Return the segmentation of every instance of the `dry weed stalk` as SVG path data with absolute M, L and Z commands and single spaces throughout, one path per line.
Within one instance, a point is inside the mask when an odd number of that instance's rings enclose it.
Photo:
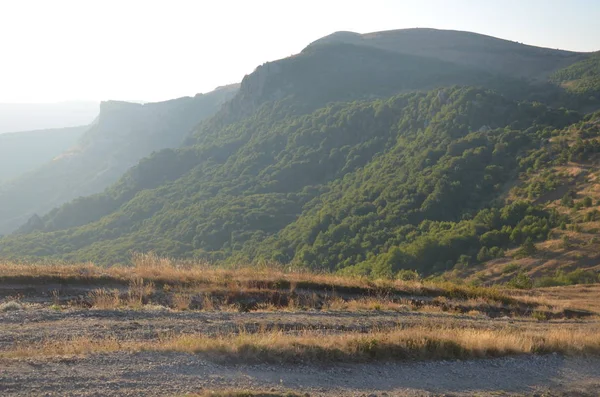
M 110 309 L 115 309 L 121 306 L 120 294 L 118 289 L 111 290 L 101 289 L 95 289 L 88 294 L 88 297 L 93 308 L 105 310 Z

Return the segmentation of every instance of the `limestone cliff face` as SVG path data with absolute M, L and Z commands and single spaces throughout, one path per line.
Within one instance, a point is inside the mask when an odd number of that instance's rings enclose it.
M 257 67 L 251 74 L 245 76 L 242 81 L 240 87 L 239 92 L 226 106 L 228 112 L 240 116 L 244 116 L 251 113 L 262 103 L 266 101 L 280 99 L 283 94 L 281 90 L 272 90 L 276 78 L 282 71 L 282 67 L 277 61 L 266 63 Z

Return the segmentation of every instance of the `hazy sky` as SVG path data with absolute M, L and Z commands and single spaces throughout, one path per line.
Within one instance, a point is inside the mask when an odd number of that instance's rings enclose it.
M 317 38 L 339 30 L 362 32 L 417 27 L 427 27 L 473 31 L 534 45 L 582 51 L 600 50 L 600 0 L 367 0 L 304 0 L 300 1 L 282 0 L 161 0 L 0 0 L 0 102 L 50 102 L 81 99 L 96 100 L 112 99 L 157 101 L 208 91 L 219 85 L 238 82 L 259 64 L 296 53 Z

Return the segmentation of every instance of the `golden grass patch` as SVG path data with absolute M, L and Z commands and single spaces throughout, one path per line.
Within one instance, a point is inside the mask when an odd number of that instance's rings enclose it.
M 149 254 L 135 254 L 132 260 L 133 266 L 121 266 L 101 267 L 90 263 L 76 264 L 54 263 L 40 264 L 0 262 L 0 281 L 36 283 L 61 282 L 103 286 L 114 288 L 115 284 L 128 285 L 133 293 L 130 297 L 131 301 L 141 302 L 158 286 L 195 286 L 205 291 L 218 290 L 237 291 L 273 289 L 293 292 L 297 290 L 312 290 L 332 293 L 343 292 L 363 294 L 373 296 L 383 296 L 396 293 L 419 296 L 445 296 L 462 299 L 481 297 L 493 301 L 512 302 L 511 298 L 497 289 L 460 285 L 448 282 L 407 281 L 383 279 L 375 280 L 364 277 L 343 276 L 329 273 L 312 273 L 304 271 L 290 270 L 274 264 L 259 266 L 243 266 L 228 268 L 215 267 L 203 262 L 176 261 Z
M 596 325 L 594 329 L 533 328 L 529 329 L 498 328 L 492 329 L 463 327 L 459 326 L 444 327 L 429 325 L 406 328 L 395 328 L 364 333 L 354 332 L 340 334 L 319 332 L 311 330 L 292 332 L 269 330 L 252 333 L 241 330 L 235 334 L 209 335 L 200 334 L 167 336 L 155 340 L 145 341 L 132 340 L 122 341 L 111 338 L 93 339 L 80 337 L 64 341 L 51 341 L 38 344 L 15 346 L 11 349 L 0 352 L 0 358 L 22 358 L 82 355 L 120 351 L 134 352 L 149 351 L 200 354 L 217 361 L 232 362 L 270 362 L 274 363 L 319 362 L 357 362 L 375 360 L 436 359 L 460 359 L 554 352 L 575 355 L 600 353 L 600 326 Z

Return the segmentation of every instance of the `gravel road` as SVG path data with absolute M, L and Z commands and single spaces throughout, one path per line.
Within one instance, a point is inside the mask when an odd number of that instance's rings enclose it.
M 508 395 L 571 396 L 600 396 L 600 358 L 551 355 L 458 361 L 438 361 L 321 365 L 248 365 L 218 364 L 201 355 L 159 352 L 128 353 L 119 352 L 78 357 L 43 359 L 0 360 L 0 396 L 175 396 L 204 390 L 231 389 L 292 390 L 315 396 L 503 396 Z M 100 310 L 74 309 L 55 311 L 40 306 L 18 311 L 0 313 L 0 352 L 22 343 L 28 345 L 80 337 L 93 338 L 107 336 L 127 340 L 150 340 L 161 334 L 208 334 L 234 331 L 240 327 L 257 329 L 273 327 L 290 330 L 312 328 L 327 332 L 365 331 L 396 326 L 410 327 L 430 323 L 440 327 L 445 324 L 487 328 L 503 327 L 531 329 L 550 326 L 564 329 L 590 327 L 590 332 L 597 332 L 598 320 L 564 321 L 551 323 L 520 319 L 493 319 L 475 316 L 452 316 L 436 313 L 354 312 L 177 312 L 166 310 Z
M 370 396 L 489 395 L 494 391 L 498 395 L 560 395 L 595 395 L 600 389 L 600 358 L 571 358 L 554 355 L 460 361 L 444 361 L 337 365 L 332 367 L 307 366 L 243 365 L 217 365 L 198 356 L 189 354 L 144 352 L 135 354 L 121 353 L 95 355 L 84 358 L 59 359 L 51 361 L 0 361 L 0 395 L 5 396 L 168 396 L 224 388 L 246 389 L 293 390 L 307 393 L 313 396 Z

